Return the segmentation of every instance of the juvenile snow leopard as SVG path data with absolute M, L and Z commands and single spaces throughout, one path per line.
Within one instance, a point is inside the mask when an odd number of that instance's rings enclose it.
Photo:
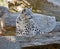
M 24 8 L 18 17 L 17 16 L 16 23 L 16 35 L 19 36 L 25 36 L 30 37 L 35 36 L 38 32 L 40 34 L 41 33 L 39 27 L 38 29 L 39 26 L 34 22 L 36 21 L 34 21 L 32 16 L 33 16 L 31 9 L 25 8 L 25 10 Z

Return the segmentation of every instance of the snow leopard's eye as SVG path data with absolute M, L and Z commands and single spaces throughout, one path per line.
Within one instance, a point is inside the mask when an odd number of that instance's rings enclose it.
M 19 23 L 18 20 L 17 23 Z
M 23 9 L 22 14 L 27 10 L 25 9 Z

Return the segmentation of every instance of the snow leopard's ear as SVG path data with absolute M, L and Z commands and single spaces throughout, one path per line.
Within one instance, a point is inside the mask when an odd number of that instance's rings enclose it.
M 32 8 L 29 8 L 30 11 L 32 11 Z

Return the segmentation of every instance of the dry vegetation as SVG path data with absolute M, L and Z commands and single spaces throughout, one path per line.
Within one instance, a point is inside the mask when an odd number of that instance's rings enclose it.
M 16 27 L 15 27 L 8 26 L 4 27 L 5 32 L 4 30 L 3 32 L 0 36 L 15 36 L 16 32 Z

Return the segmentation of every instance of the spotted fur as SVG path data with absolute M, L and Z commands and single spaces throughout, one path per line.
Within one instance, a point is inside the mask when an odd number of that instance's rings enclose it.
M 41 33 L 40 30 L 33 19 L 32 15 L 30 14 L 32 14 L 30 9 L 26 9 L 28 8 L 24 9 L 20 15 L 20 16 L 17 17 L 16 22 L 16 32 L 17 36 L 30 36 L 28 37 L 33 36 L 34 36 L 38 33 Z

